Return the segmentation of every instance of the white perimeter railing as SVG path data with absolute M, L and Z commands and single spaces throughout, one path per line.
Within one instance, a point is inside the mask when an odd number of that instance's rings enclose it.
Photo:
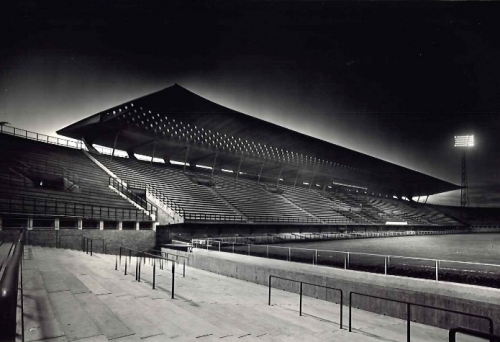
M 73 139 L 69 139 L 51 136 L 18 128 L 10 126 L 0 125 L 0 134 L 5 134 L 36 141 L 49 144 L 88 151 L 88 150 L 83 141 Z M 93 146 L 96 150 L 102 154 L 110 155 L 113 153 L 113 149 L 107 147 L 95 145 Z M 114 154 L 118 156 L 118 155 L 116 149 Z M 122 157 L 129 157 L 125 156 L 119 155 Z
M 10 126 L 0 125 L 0 133 L 37 141 L 45 143 L 67 147 L 77 149 L 86 149 L 85 145 L 82 141 L 76 140 L 71 140 L 57 137 L 49 136 L 44 134 L 33 132 L 18 128 Z
M 406 266 L 429 269 L 433 269 L 436 281 L 440 281 L 440 271 L 451 270 L 455 271 L 476 272 L 500 274 L 500 264 L 461 261 L 455 260 L 438 259 L 381 254 L 332 250 L 327 250 L 259 244 L 244 244 L 232 242 L 228 242 L 221 246 L 221 242 L 214 239 L 194 239 L 192 242 L 193 247 L 203 249 L 242 254 L 241 252 L 250 256 L 262 257 L 276 259 L 272 255 L 278 253 L 288 261 L 293 261 L 294 257 L 304 260 L 309 255 L 313 265 L 321 265 L 326 261 L 333 258 L 343 263 L 343 269 L 350 269 L 350 265 L 351 259 L 355 256 L 360 256 L 367 257 L 370 261 L 365 265 L 374 267 L 378 266 L 383 267 L 385 275 L 388 275 L 388 269 L 399 261 L 400 266 Z M 459 231 L 444 231 L 440 234 L 450 234 L 459 233 Z M 406 264 L 401 264 L 401 261 L 410 262 Z M 321 256 L 322 262 L 318 261 Z M 433 235 L 440 233 L 430 233 Z M 288 241 L 281 241 L 280 242 L 285 243 Z M 336 258 L 332 255 L 340 256 Z

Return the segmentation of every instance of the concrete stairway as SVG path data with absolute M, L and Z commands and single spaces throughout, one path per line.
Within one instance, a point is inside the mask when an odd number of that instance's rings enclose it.
M 354 309 L 353 314 L 356 329 L 351 334 L 347 330 L 347 307 L 344 314 L 344 329 L 339 329 L 339 307 L 334 303 L 304 297 L 304 316 L 298 316 L 298 295 L 278 290 L 273 291 L 272 306 L 267 305 L 267 287 L 191 268 L 186 268 L 186 277 L 182 278 L 182 265 L 176 265 L 175 284 L 175 299 L 171 299 L 171 263 L 163 270 L 156 269 L 156 289 L 152 291 L 152 267 L 147 263 L 142 265 L 141 283 L 134 280 L 136 258 L 132 258 L 128 276 L 123 273 L 124 257 L 119 270 L 115 271 L 116 256 L 97 254 L 91 256 L 77 251 L 26 246 L 23 273 L 26 341 L 62 342 L 67 341 L 110 341 L 125 342 L 140 341 L 151 342 L 172 340 L 177 341 L 287 341 L 401 341 L 406 339 L 406 322 L 399 320 Z M 447 331 L 412 323 L 412 341 L 447 341 Z

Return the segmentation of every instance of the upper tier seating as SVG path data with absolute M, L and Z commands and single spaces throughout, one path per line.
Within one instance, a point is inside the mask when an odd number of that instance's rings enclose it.
M 145 214 L 109 188 L 109 176 L 79 150 L 37 142 L 7 135 L 0 133 L 0 143 L 2 147 L 0 151 L 0 211 L 5 212 L 21 212 L 27 214 L 36 214 L 50 216 L 73 216 L 118 221 L 151 221 L 150 217 Z M 55 189 L 37 185 L 31 175 L 40 175 L 51 178 L 68 180 L 64 189 Z
M 341 213 L 347 209 L 347 205 L 344 203 L 335 203 L 323 196 L 315 190 L 298 187 L 287 186 L 285 185 L 280 187 L 284 190 L 283 196 L 289 200 L 320 219 L 326 223 L 340 223 L 353 222 L 349 217 Z
M 292 203 L 280 194 L 270 192 L 264 188 L 264 184 L 253 181 L 242 179 L 235 181 L 235 179 L 223 176 L 214 176 L 217 185 L 216 188 L 217 192 L 251 220 L 257 222 L 261 221 L 276 222 L 303 222 L 320 223 L 320 220 L 306 211 L 302 208 Z
M 215 194 L 212 192 L 211 188 L 201 185 L 196 184 L 192 181 L 181 171 L 177 169 L 155 164 L 151 165 L 149 162 L 116 157 L 111 160 L 110 156 L 98 155 L 93 156 L 124 181 L 142 183 L 142 185 L 149 184 L 166 195 L 170 199 L 174 201 L 184 209 L 186 220 L 194 219 L 199 220 L 232 220 L 236 218 L 241 219 L 240 215 Z

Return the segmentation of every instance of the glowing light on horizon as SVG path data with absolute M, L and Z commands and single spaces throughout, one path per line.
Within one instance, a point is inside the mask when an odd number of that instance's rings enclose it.
M 198 165 L 197 163 L 196 167 L 199 168 L 206 169 L 210 169 L 211 171 L 212 167 L 203 165 Z
M 464 136 L 455 136 L 455 142 L 454 147 L 473 147 L 474 145 L 474 135 L 466 135 Z
M 174 165 L 190 166 L 190 163 L 186 163 L 178 161 L 172 160 L 170 160 L 170 163 Z

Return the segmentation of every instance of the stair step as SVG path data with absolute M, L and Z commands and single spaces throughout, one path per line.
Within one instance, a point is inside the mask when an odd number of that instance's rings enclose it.
M 69 291 L 69 287 L 64 281 L 60 271 L 40 271 L 40 274 L 42 278 L 45 285 L 45 287 L 48 293 L 64 291 Z
M 164 335 L 163 331 L 154 325 L 150 318 L 151 314 L 148 310 L 138 303 L 133 296 L 128 295 L 119 297 L 116 297 L 111 294 L 107 294 L 99 296 L 99 300 L 103 302 L 126 326 L 142 339 L 149 340 L 148 336 Z
M 49 298 L 57 320 L 60 322 L 61 328 L 63 330 L 68 341 L 72 341 L 85 338 L 101 335 L 99 328 L 95 324 L 89 316 L 83 309 L 73 294 L 69 291 L 48 293 Z
M 24 328 L 25 340 L 26 342 L 50 339 L 64 336 L 65 334 L 56 318 L 49 299 L 48 294 L 44 288 L 37 289 L 23 289 L 24 309 Z
M 162 308 L 172 320 L 177 323 L 185 327 L 189 327 L 189 333 L 195 337 L 205 335 L 224 336 L 225 332 L 221 330 L 216 326 L 205 320 L 201 317 L 193 313 L 182 308 L 173 302 L 183 302 L 179 300 L 173 300 L 159 299 L 153 300 L 146 297 L 141 298 L 137 298 L 138 301 L 142 303 L 147 307 L 158 305 L 157 303 L 163 303 Z
M 75 297 L 82 307 L 88 314 L 99 329 L 106 338 L 111 339 L 132 335 L 135 333 L 126 327 L 94 294 L 90 293 L 81 293 L 75 295 Z

